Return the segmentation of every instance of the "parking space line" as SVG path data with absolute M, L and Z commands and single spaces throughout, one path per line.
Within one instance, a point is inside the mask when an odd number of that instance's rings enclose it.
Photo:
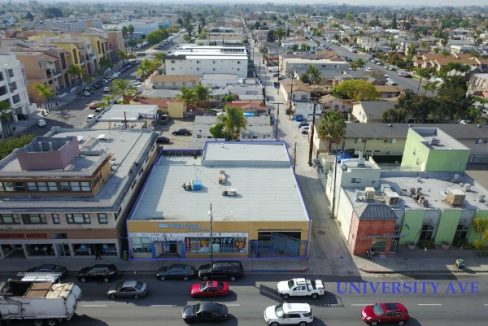
M 365 306 L 369 304 L 367 304 L 351 304 L 351 306 Z
M 107 307 L 107 305 L 105 304 L 84 304 L 86 305 L 82 305 L 82 307 Z
M 431 304 L 418 304 L 416 305 L 423 306 L 441 306 L 444 304 L 437 303 L 433 303 Z
M 160 305 L 156 304 L 154 305 L 150 305 L 150 307 L 176 307 L 176 305 L 171 305 L 167 304 L 169 305 L 159 304 Z
M 225 304 L 228 306 L 236 306 L 236 307 L 241 305 L 237 303 L 234 304 Z

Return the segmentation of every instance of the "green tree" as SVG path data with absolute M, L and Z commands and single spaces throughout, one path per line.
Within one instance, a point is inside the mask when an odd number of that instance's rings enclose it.
M 111 68 L 112 66 L 112 64 L 110 60 L 105 57 L 101 57 L 99 61 L 100 70 L 101 70 L 103 74 L 107 68 Z
M 439 81 L 433 81 L 431 82 L 426 82 L 424 85 L 424 89 L 425 93 L 430 92 L 432 96 L 437 89 L 439 85 Z
M 128 32 L 128 28 L 125 26 L 123 26 L 121 32 L 123 37 L 126 50 L 127 50 L 127 46 Z
M 385 123 L 396 123 L 405 122 L 408 115 L 408 114 L 406 110 L 402 108 L 398 109 L 397 108 L 393 108 L 384 112 L 382 116 L 384 124 Z
M 158 52 L 154 54 L 155 59 L 156 59 L 162 64 L 164 64 L 165 63 L 166 53 L 162 52 Z
M 133 25 L 131 24 L 129 24 L 127 28 L 127 30 L 131 38 L 133 38 L 133 36 L 134 30 L 135 30 Z
M 286 34 L 285 30 L 284 29 L 280 27 L 281 28 L 277 28 L 274 32 L 275 39 L 276 37 L 281 45 L 281 42 L 283 38 Z
M 338 147 L 346 132 L 346 123 L 340 113 L 336 111 L 327 111 L 319 120 L 317 127 L 317 132 L 319 139 L 328 139 L 328 153 L 331 153 L 332 143 L 335 143 Z
M 26 134 L 2 140 L 0 142 L 0 160 L 6 157 L 16 149 L 21 148 L 28 144 L 33 140 L 34 136 L 35 135 L 30 134 Z
M 49 7 L 44 10 L 44 18 L 50 19 L 48 18 L 54 18 L 63 17 L 63 13 L 62 10 L 56 7 Z
M 199 84 L 194 87 L 193 91 L 195 95 L 195 100 L 197 105 L 201 108 L 205 108 L 207 105 L 211 95 L 211 89 L 201 84 Z
M 468 109 L 473 105 L 474 100 L 472 96 L 466 96 L 467 86 L 464 77 L 460 76 L 451 76 L 445 78 L 443 84 L 439 88 L 437 94 L 438 101 L 444 112 L 451 120 L 455 120 L 455 118 L 464 118 Z
M 76 79 L 78 85 L 80 85 L 82 84 L 84 72 L 82 68 L 78 65 L 73 64 L 68 67 L 67 72 L 68 74 Z
M 241 109 L 236 107 L 227 106 L 225 109 L 225 114 L 218 117 L 219 122 L 223 123 L 224 127 L 225 134 L 229 140 L 240 140 L 240 131 L 246 128 L 247 122 L 245 118 Z
M 380 93 L 376 89 L 373 84 L 363 80 L 346 80 L 335 86 L 332 90 L 332 94 L 341 98 L 346 99 L 351 99 L 356 101 L 365 100 L 376 100 L 380 97 Z
M 225 132 L 225 128 L 224 123 L 219 121 L 209 129 L 209 131 L 213 138 L 218 139 L 226 139 L 228 138 Z
M 134 94 L 135 93 L 135 89 L 132 84 L 130 80 L 120 79 L 115 79 L 112 83 L 112 90 L 113 94 L 121 96 L 124 104 L 128 104 L 129 100 L 128 96 L 130 96 Z
M 391 26 L 392 29 L 398 29 L 397 21 L 397 17 L 395 12 L 393 15 Z
M 8 100 L 7 100 L 0 102 L 0 119 L 2 127 L 2 132 L 4 137 L 8 137 L 12 135 L 12 132 L 10 126 L 10 122 L 12 113 L 12 109 Z
M 477 250 L 481 250 L 484 246 L 486 241 L 488 241 L 488 221 L 484 220 L 479 217 L 475 217 L 472 222 L 472 229 L 478 236 L 479 234 L 479 240 L 476 240 L 473 245 L 474 245 Z
M 419 93 L 422 83 L 423 80 L 426 79 L 430 79 L 433 73 L 433 70 L 428 68 L 419 68 L 416 70 L 416 74 L 420 77 L 418 86 L 417 90 L 417 94 Z
M 38 95 L 43 99 L 45 107 L 45 109 L 49 111 L 50 109 L 49 102 L 51 98 L 55 95 L 54 90 L 50 87 L 52 86 L 41 84 L 35 84 L 34 87 L 38 92 Z
M 180 89 L 180 94 L 177 95 L 177 98 L 182 101 L 187 109 L 190 108 L 192 108 L 195 103 L 196 99 L 195 98 L 195 94 L 192 89 L 185 87 L 184 87 Z
M 118 50 L 117 53 L 119 57 L 122 61 L 124 64 L 125 62 L 128 58 L 128 56 L 127 52 L 120 50 Z
M 363 59 L 359 58 L 355 60 L 354 60 L 352 64 L 359 69 L 363 68 L 366 64 L 366 63 Z

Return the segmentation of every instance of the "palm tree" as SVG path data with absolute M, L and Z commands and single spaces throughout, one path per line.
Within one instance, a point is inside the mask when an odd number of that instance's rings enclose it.
M 99 105 L 100 108 L 107 108 L 109 106 L 112 99 L 112 97 L 110 96 L 104 96 L 101 101 Z
M 244 117 L 243 113 L 240 108 L 239 108 L 229 106 L 225 108 L 225 115 L 219 116 L 219 119 L 224 125 L 225 134 L 232 140 L 236 140 L 240 139 L 240 131 L 246 128 L 247 122 L 246 118 Z
M 284 29 L 280 27 L 281 28 L 276 29 L 274 32 L 276 38 L 278 38 L 280 45 L 281 43 L 281 41 L 286 34 L 286 33 Z
M 122 35 L 124 40 L 124 44 L 127 52 L 127 42 L 128 32 L 128 28 L 125 26 L 123 26 L 122 29 Z
M 50 107 L 49 106 L 49 100 L 55 95 L 54 91 L 49 85 L 39 84 L 35 84 L 34 87 L 37 90 L 40 97 L 43 98 L 46 110 L 49 111 Z
M 357 68 L 363 68 L 366 64 L 366 63 L 363 59 L 359 58 L 355 60 L 354 63 Z
M 329 139 L 328 148 L 328 153 L 331 153 L 332 143 L 336 143 L 337 147 L 346 133 L 346 124 L 343 118 L 339 112 L 335 111 L 330 111 L 320 118 L 317 129 L 318 135 L 320 139 Z
M 102 74 L 105 73 L 105 70 L 112 67 L 111 61 L 105 57 L 101 57 L 99 61 L 100 71 L 101 69 Z
M 129 26 L 128 24 L 127 30 L 131 37 L 132 38 L 134 31 L 134 27 L 131 23 Z
M 188 88 L 184 87 L 180 89 L 180 94 L 178 95 L 177 96 L 178 99 L 182 101 L 187 109 L 192 107 L 195 102 L 195 94 L 193 90 L 193 89 Z
M 120 58 L 125 65 L 125 62 L 129 57 L 126 52 L 119 50 L 118 49 L 117 53 Z
M 424 85 L 424 95 L 427 92 L 431 92 L 432 95 L 434 95 L 434 91 L 437 90 L 439 82 L 440 81 L 435 81 L 431 82 L 426 82 Z
M 429 69 L 423 68 L 419 68 L 421 69 L 417 69 L 417 74 L 420 76 L 419 83 L 417 91 L 417 95 L 419 93 L 423 78 L 424 79 L 430 79 L 431 75 L 431 73 Z
M 8 101 L 4 101 L 0 102 L 0 118 L 2 129 L 2 130 L 4 137 L 8 137 L 12 135 L 12 130 L 11 132 L 10 125 L 11 113 L 12 109 L 9 102 Z
M 200 107 L 206 107 L 207 103 L 209 100 L 211 94 L 211 90 L 207 87 L 202 85 L 203 84 L 198 84 L 193 90 L 195 97 L 196 100 L 196 104 Z
M 67 72 L 69 75 L 75 78 L 76 78 L 78 85 L 80 85 L 83 78 L 83 72 L 82 68 L 78 65 L 73 64 L 68 67 Z
M 127 96 L 131 95 L 135 92 L 135 88 L 132 85 L 130 80 L 121 79 L 117 79 L 112 82 L 112 92 L 117 95 L 121 95 L 123 100 L 124 104 L 128 104 L 129 102 L 129 98 L 128 100 Z
M 309 65 L 307 70 L 306 73 L 307 74 L 309 78 L 310 84 L 319 84 L 322 78 L 321 77 L 320 71 L 317 67 L 313 65 Z
M 162 52 L 158 52 L 154 55 L 155 59 L 156 59 L 162 64 L 164 64 L 165 63 L 166 53 Z

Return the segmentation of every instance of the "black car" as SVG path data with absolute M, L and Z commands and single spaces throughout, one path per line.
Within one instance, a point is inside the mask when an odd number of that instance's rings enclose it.
M 27 272 L 54 273 L 60 274 L 59 278 L 61 278 L 65 276 L 67 272 L 67 270 L 64 266 L 53 264 L 45 264 L 37 266 L 28 269 Z
M 198 303 L 200 304 L 189 305 L 184 308 L 182 312 L 182 316 L 183 320 L 187 323 L 200 322 L 215 322 L 227 320 L 229 318 L 228 311 L 227 307 L 222 304 L 211 302 Z
M 172 132 L 173 135 L 179 135 L 190 136 L 192 135 L 191 131 L 185 128 L 183 128 Z
M 218 261 L 211 264 L 201 265 L 198 271 L 198 277 L 204 280 L 219 278 L 227 278 L 233 281 L 244 276 L 244 270 L 241 261 Z
M 89 266 L 84 268 L 79 271 L 78 276 L 79 281 L 84 283 L 88 280 L 103 280 L 104 282 L 108 282 L 116 278 L 118 273 L 117 267 L 112 264 L 94 264 L 96 265 Z
M 171 143 L 170 139 L 164 136 L 159 136 L 156 141 L 157 144 L 171 144 Z
M 183 264 L 172 264 L 172 265 L 161 267 L 156 273 L 156 278 L 161 280 L 172 279 L 178 279 L 187 280 L 197 276 L 197 272 L 195 267 L 189 265 Z

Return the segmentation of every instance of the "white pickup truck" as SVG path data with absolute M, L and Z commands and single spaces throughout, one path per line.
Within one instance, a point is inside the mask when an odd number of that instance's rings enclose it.
M 324 285 L 321 280 L 313 280 L 302 278 L 295 278 L 290 280 L 277 282 L 277 289 L 279 294 L 282 298 L 286 300 L 290 297 L 301 296 L 311 296 L 314 300 L 320 296 L 325 294 Z

